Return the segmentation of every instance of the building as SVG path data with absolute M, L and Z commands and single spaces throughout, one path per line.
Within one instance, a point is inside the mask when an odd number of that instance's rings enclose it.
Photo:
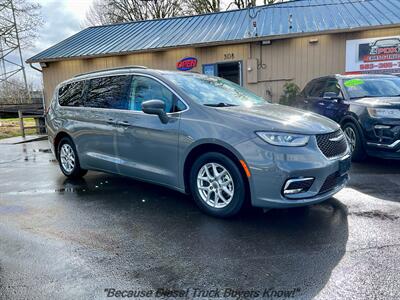
M 282 92 L 283 85 L 287 82 L 294 82 L 302 88 L 306 82 L 315 77 L 334 73 L 355 72 L 400 72 L 400 0 L 299 0 L 272 5 L 239 10 L 193 16 L 134 22 L 88 28 L 42 52 L 27 60 L 27 64 L 40 63 L 43 73 L 46 103 L 48 103 L 56 84 L 77 74 L 95 70 L 131 65 L 142 65 L 152 68 L 177 70 L 177 68 L 221 76 L 241 84 L 262 96 L 278 100 Z

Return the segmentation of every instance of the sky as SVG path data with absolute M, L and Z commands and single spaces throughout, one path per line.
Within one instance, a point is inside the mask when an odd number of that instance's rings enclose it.
M 70 36 L 80 31 L 88 9 L 93 1 L 94 0 L 35 0 L 42 6 L 41 11 L 43 17 L 44 23 L 43 27 L 39 31 L 39 36 L 32 48 L 22 49 L 23 53 L 24 61 L 36 54 L 52 46 Z M 39 72 L 34 70 L 27 64 L 26 70 L 28 81 L 32 82 L 35 87 L 40 87 L 42 78 Z
M 83 24 L 88 10 L 94 0 L 34 0 L 34 2 L 38 2 L 41 6 L 41 11 L 44 22 L 44 26 L 39 29 L 39 36 L 32 48 L 22 49 L 24 61 L 29 58 L 50 47 L 72 35 L 78 32 L 84 28 Z M 28 82 L 32 83 L 35 88 L 40 88 L 42 84 L 42 78 L 41 73 L 33 69 L 27 64 L 26 69 Z M 230 0 L 223 0 L 222 2 L 226 7 Z M 261 4 L 261 0 L 256 3 Z

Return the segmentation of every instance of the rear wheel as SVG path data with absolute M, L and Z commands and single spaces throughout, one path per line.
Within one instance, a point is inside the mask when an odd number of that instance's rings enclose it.
M 81 168 L 75 145 L 70 138 L 66 137 L 59 142 L 58 148 L 58 159 L 60 168 L 64 175 L 70 178 L 80 178 L 86 175 L 87 171 Z
M 352 123 L 347 123 L 343 125 L 343 130 L 348 141 L 353 161 L 361 161 L 365 159 L 366 157 L 366 153 L 364 149 L 362 137 L 360 132 L 356 125 Z
M 221 153 L 211 152 L 202 155 L 194 163 L 190 173 L 190 186 L 193 197 L 200 209 L 213 216 L 222 217 L 229 217 L 238 213 L 242 207 L 245 201 L 245 183 L 242 175 L 239 169 L 231 159 Z

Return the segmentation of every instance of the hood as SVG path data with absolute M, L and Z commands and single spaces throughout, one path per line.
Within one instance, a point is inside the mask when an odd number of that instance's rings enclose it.
M 218 108 L 217 111 L 222 114 L 221 118 L 231 118 L 233 122 L 240 123 L 246 123 L 255 130 L 274 131 L 307 134 L 316 134 L 329 133 L 337 130 L 340 128 L 337 123 L 325 117 L 306 111 L 286 106 L 275 104 L 267 104 L 259 106 L 249 107 L 240 106 L 234 107 Z
M 353 100 L 354 102 L 353 103 L 365 106 L 374 107 L 396 108 L 400 108 L 400 97 L 375 97 L 373 98 L 363 98 L 355 100 Z

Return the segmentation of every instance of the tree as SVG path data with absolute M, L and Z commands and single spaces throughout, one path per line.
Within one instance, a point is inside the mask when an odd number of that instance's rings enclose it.
M 292 106 L 293 104 L 300 92 L 300 90 L 299 86 L 292 82 L 288 82 L 284 84 L 283 89 L 283 95 L 281 95 L 279 102 L 279 103 L 283 105 Z
M 234 4 L 238 9 L 248 8 L 246 7 L 252 7 L 256 6 L 256 0 L 235 0 L 230 4 Z
M 26 47 L 31 46 L 33 42 L 38 36 L 38 30 L 43 23 L 43 20 L 41 16 L 41 7 L 38 3 L 27 0 L 13 0 L 11 4 L 11 0 L 0 0 L 0 36 L 5 44 L 7 42 L 11 43 L 15 42 L 16 36 L 15 28 L 13 28 L 13 19 L 11 5 L 14 7 L 15 16 L 17 24 L 19 38 L 22 47 Z
M 188 7 L 188 13 L 191 14 L 201 14 L 215 12 L 219 12 L 221 9 L 221 1 L 219 0 L 189 0 L 187 5 Z
M 26 102 L 28 98 L 28 92 L 25 88 L 24 83 L 21 79 L 16 78 L 12 78 L 7 81 L 7 88 L 0 88 L 0 103 L 3 104 L 15 104 L 26 103 Z M 29 92 L 30 91 L 31 93 L 34 89 L 32 84 L 31 83 L 28 87 Z
M 230 3 L 227 8 L 228 9 L 233 5 L 238 9 L 243 9 L 249 7 L 253 7 L 257 6 L 257 0 L 232 0 L 234 1 Z M 287 1 L 289 0 L 263 0 L 263 5 L 268 5 L 276 3 L 279 1 L 282 2 Z M 198 0 L 193 0 L 196 1 Z
M 253 7 L 257 5 L 256 0 L 234 0 L 228 5 L 222 5 L 222 0 L 95 0 L 89 9 L 86 15 L 86 19 L 83 25 L 88 26 L 93 26 L 132 21 L 136 21 L 171 17 L 185 15 L 192 15 L 216 12 L 234 7 L 240 9 L 248 7 Z M 263 4 L 272 4 L 282 0 L 263 0 Z
M 164 18 L 182 15 L 184 10 L 182 0 L 96 0 L 90 8 L 86 16 L 86 25 L 93 26 L 124 22 Z

